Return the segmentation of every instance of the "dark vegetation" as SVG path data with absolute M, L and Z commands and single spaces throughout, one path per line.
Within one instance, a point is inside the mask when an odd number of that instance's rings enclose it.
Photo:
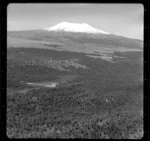
M 9 138 L 88 138 L 97 139 L 95 138 L 103 139 L 107 138 L 116 139 L 142 138 L 143 134 L 143 83 L 140 78 L 142 77 L 142 66 L 140 61 L 141 53 L 136 52 L 134 53 L 115 53 L 118 55 L 127 57 L 129 61 L 112 63 L 99 59 L 89 58 L 83 54 L 70 52 L 39 49 L 11 48 L 7 51 L 7 88 L 13 88 L 14 93 L 10 95 L 8 90 L 7 95 L 7 134 Z M 88 69 L 76 69 L 72 67 L 68 67 L 71 71 L 63 71 L 46 67 L 47 66 L 31 65 L 26 64 L 26 60 L 30 60 L 37 57 L 40 59 L 50 59 L 65 60 L 74 58 L 78 58 L 78 63 L 82 64 L 88 67 Z M 25 84 L 28 82 L 33 82 L 52 81 L 56 80 L 61 83 L 59 80 L 60 77 L 65 80 L 67 75 L 72 75 L 76 76 L 76 79 L 72 78 L 69 82 L 67 80 L 64 85 L 54 88 L 39 88 L 30 90 L 25 93 L 21 93 L 17 90 L 28 89 L 30 88 Z

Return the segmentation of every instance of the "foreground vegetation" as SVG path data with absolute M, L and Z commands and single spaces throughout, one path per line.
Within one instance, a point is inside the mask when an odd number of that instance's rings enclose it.
M 97 59 L 87 57 L 82 54 L 52 51 L 53 50 L 31 49 L 15 48 L 13 49 L 8 49 L 7 74 L 7 86 L 9 89 L 13 89 L 13 93 L 7 92 L 7 136 L 10 138 L 88 138 L 92 139 L 96 138 L 103 139 L 107 138 L 116 139 L 138 139 L 143 137 L 143 85 L 140 79 L 142 76 L 142 67 L 139 61 L 139 55 L 136 53 L 119 54 L 126 56 L 131 61 L 125 62 L 119 62 L 115 64 Z M 27 64 L 26 59 L 31 59 L 38 57 L 42 60 L 45 58 L 49 59 L 55 58 L 63 60 L 71 59 L 76 57 L 79 59 L 78 63 L 87 67 L 88 69 L 70 67 L 66 67 L 71 71 L 65 71 L 49 67 L 45 65 L 41 66 L 37 64 Z M 56 80 L 61 84 L 55 88 L 49 88 L 39 87 L 33 88 L 26 85 L 27 82 L 34 82 L 53 81 Z M 28 90 L 22 94 L 19 90 Z M 67 77 L 69 76 L 75 76 L 73 77 Z M 63 85 L 61 85 L 63 79 Z

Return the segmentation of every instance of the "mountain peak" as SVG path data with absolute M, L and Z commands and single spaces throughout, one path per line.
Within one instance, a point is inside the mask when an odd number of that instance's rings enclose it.
M 98 34 L 96 33 L 107 34 L 111 34 L 109 33 L 99 29 L 97 29 L 86 23 L 70 23 L 65 21 L 63 22 L 62 22 L 58 24 L 51 27 L 45 28 L 44 29 L 48 31 L 59 31 L 74 32 L 89 33 Z

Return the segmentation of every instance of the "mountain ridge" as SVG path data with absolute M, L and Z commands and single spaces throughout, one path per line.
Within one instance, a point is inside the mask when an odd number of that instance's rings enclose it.
M 33 40 L 53 41 L 60 42 L 64 41 L 65 42 L 71 41 L 73 43 L 87 43 L 101 45 L 108 45 L 121 47 L 138 48 L 143 48 L 143 41 L 142 41 L 138 39 L 134 39 L 122 36 L 120 36 L 113 34 L 100 34 L 84 33 L 70 32 L 58 31 L 60 32 L 50 31 L 48 32 L 44 30 L 40 29 L 41 30 L 37 30 L 13 31 L 8 31 L 7 33 L 7 37 L 16 38 L 21 38 Z

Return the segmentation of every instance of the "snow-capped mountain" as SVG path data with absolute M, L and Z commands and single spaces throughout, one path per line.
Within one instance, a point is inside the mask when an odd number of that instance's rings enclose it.
M 109 33 L 99 29 L 97 29 L 93 27 L 86 23 L 80 23 L 82 24 L 78 23 L 72 23 L 66 22 L 62 22 L 58 24 L 51 27 L 45 28 L 44 29 L 44 30 L 51 31 L 59 31 L 74 32 L 89 33 L 98 34 L 96 33 L 107 34 L 111 34 Z

